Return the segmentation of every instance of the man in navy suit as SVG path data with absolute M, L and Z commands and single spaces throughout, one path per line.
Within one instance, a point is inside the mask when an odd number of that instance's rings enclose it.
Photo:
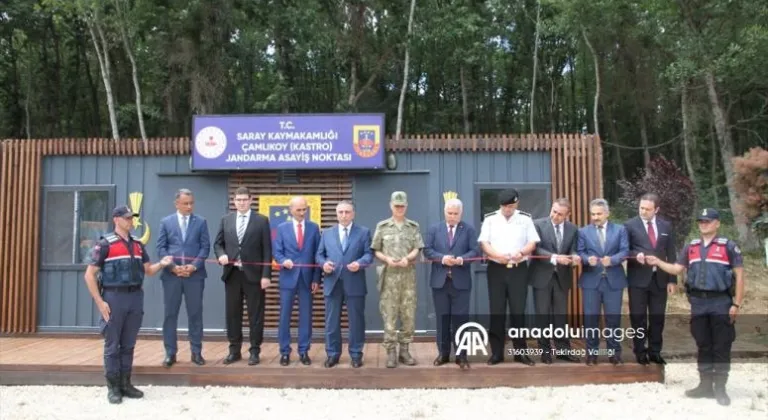
M 666 364 L 661 355 L 667 296 L 676 290 L 677 277 L 669 274 L 660 269 L 646 264 L 645 256 L 655 256 L 664 262 L 672 263 L 676 262 L 675 238 L 671 223 L 657 217 L 659 209 L 659 196 L 650 192 L 641 197 L 637 216 L 625 222 L 630 248 L 630 257 L 627 261 L 627 269 L 630 318 L 633 329 L 647 333 L 643 335 L 635 334 L 633 348 L 638 363 L 646 365 L 652 362 L 659 364 Z M 649 345 L 646 349 L 646 339 Z
M 437 323 L 437 341 L 438 355 L 432 364 L 439 366 L 448 363 L 454 335 L 461 325 L 469 321 L 469 310 L 472 285 L 471 270 L 471 259 L 480 255 L 477 232 L 471 224 L 461 221 L 463 205 L 459 199 L 453 198 L 446 201 L 444 208 L 445 221 L 431 226 L 428 231 L 423 253 L 426 258 L 432 261 L 430 279 Z M 463 369 L 469 367 L 466 351 L 462 351 L 454 360 Z
M 203 321 L 203 294 L 206 275 L 205 259 L 210 255 L 210 240 L 206 218 L 193 214 L 194 200 L 193 193 L 187 189 L 180 189 L 175 196 L 176 212 L 162 219 L 156 245 L 158 257 L 172 256 L 174 263 L 163 270 L 161 275 L 164 297 L 165 315 L 163 325 L 163 341 L 166 355 L 162 366 L 169 368 L 176 362 L 178 315 L 183 295 L 185 301 L 188 318 L 188 334 L 191 352 L 191 361 L 197 365 L 204 365 L 205 361 L 202 355 Z
M 322 269 L 325 274 L 323 283 L 324 287 L 326 318 L 325 338 L 327 359 L 323 365 L 328 368 L 338 365 L 342 349 L 341 334 L 341 315 L 342 303 L 346 301 L 349 323 L 349 344 L 348 349 L 351 359 L 351 365 L 355 368 L 362 366 L 363 350 L 365 339 L 365 299 L 367 292 L 365 268 L 373 263 L 373 252 L 371 248 L 372 237 L 369 228 L 353 223 L 355 215 L 353 203 L 345 200 L 338 203 L 336 209 L 338 224 L 324 229 L 315 258 L 317 264 L 322 265 Z
M 321 269 L 313 267 L 320 239 L 319 225 L 305 218 L 308 206 L 304 197 L 293 197 L 288 208 L 293 219 L 279 224 L 273 246 L 273 255 L 280 267 L 279 278 L 280 302 L 280 312 L 278 334 L 281 355 L 280 364 L 286 367 L 290 362 L 291 345 L 290 324 L 294 299 L 298 296 L 299 307 L 298 350 L 301 363 L 305 365 L 312 364 L 308 354 L 310 347 L 312 328 L 312 299 L 319 286 Z
M 583 265 L 583 270 L 580 280 L 583 296 L 584 327 L 586 332 L 587 352 L 587 365 L 591 366 L 597 364 L 600 335 L 599 319 L 602 305 L 605 313 L 605 327 L 609 330 L 606 338 L 609 360 L 615 366 L 623 363 L 621 356 L 621 348 L 614 334 L 620 334 L 620 321 L 623 292 L 628 284 L 622 263 L 629 251 L 627 232 L 623 226 L 608 221 L 610 210 L 607 201 L 603 199 L 595 199 L 590 202 L 591 224 L 580 229 L 578 237 L 577 252 Z

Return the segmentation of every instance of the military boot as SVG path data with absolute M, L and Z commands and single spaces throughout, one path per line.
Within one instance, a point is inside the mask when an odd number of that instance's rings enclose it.
M 416 364 L 416 360 L 411 356 L 409 352 L 409 348 L 408 344 L 400 344 L 399 361 L 406 365 L 412 366 Z
M 131 375 L 129 371 L 128 373 L 122 372 L 120 379 L 120 388 L 122 395 L 128 398 L 141 398 L 144 396 L 143 392 L 133 386 L 131 382 Z
M 120 389 L 120 377 L 118 373 L 113 375 L 108 375 L 106 376 L 108 391 L 108 399 L 111 404 L 120 404 L 122 401 L 122 393 Z
M 685 395 L 690 398 L 714 398 L 713 385 L 713 378 L 711 373 L 707 372 L 700 372 L 700 381 L 699 385 L 695 388 L 685 391 Z
M 718 404 L 725 406 L 730 405 L 730 397 L 727 395 L 725 386 L 727 382 L 728 374 L 724 375 L 718 375 L 714 376 L 714 395 Z
M 387 358 L 386 367 L 389 368 L 393 368 L 397 367 L 397 352 L 395 348 L 392 348 L 387 350 Z

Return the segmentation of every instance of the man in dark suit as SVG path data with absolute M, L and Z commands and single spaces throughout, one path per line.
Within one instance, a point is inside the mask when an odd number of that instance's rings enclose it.
M 659 209 L 659 196 L 650 192 L 642 196 L 639 205 L 639 215 L 629 220 L 625 224 L 628 236 L 630 251 L 627 266 L 629 304 L 631 327 L 637 331 L 645 331 L 644 335 L 636 334 L 633 343 L 633 348 L 638 364 L 649 364 L 649 360 L 658 364 L 666 364 L 661 354 L 667 295 L 675 292 L 677 278 L 654 266 L 646 265 L 645 256 L 654 256 L 671 264 L 676 261 L 675 236 L 670 223 L 657 217 Z M 646 335 L 648 344 L 646 349 Z
M 444 208 L 445 221 L 429 227 L 423 252 L 425 257 L 431 261 L 430 285 L 432 289 L 437 325 L 437 340 L 438 355 L 432 364 L 439 366 L 448 363 L 454 335 L 460 326 L 469 321 L 469 310 L 472 285 L 471 268 L 471 259 L 480 256 L 477 232 L 473 226 L 461 220 L 463 205 L 459 198 L 452 198 L 446 201 Z M 454 360 L 463 369 L 469 367 L 466 351 L 462 351 Z
M 281 356 L 280 364 L 286 366 L 290 363 L 291 343 L 290 326 L 293 303 L 297 295 L 299 307 L 298 351 L 302 364 L 310 366 L 311 360 L 308 355 L 311 343 L 312 323 L 312 296 L 319 288 L 321 270 L 317 267 L 313 267 L 316 253 L 320 240 L 319 225 L 305 218 L 308 207 L 306 200 L 302 197 L 293 197 L 288 205 L 291 219 L 278 225 L 272 249 L 277 263 L 280 267 L 279 275 L 280 313 L 278 335 Z
M 568 294 L 572 286 L 573 274 L 573 265 L 582 263 L 577 253 L 578 227 L 567 220 L 571 207 L 570 202 L 562 197 L 553 203 L 549 217 L 538 219 L 533 223 L 541 240 L 534 251 L 535 255 L 548 259 L 533 259 L 530 264 L 529 281 L 533 288 L 534 300 L 537 323 L 543 330 L 548 327 L 564 329 L 566 322 Z M 578 358 L 570 354 L 570 342 L 568 338 L 555 338 L 554 339 L 558 351 L 556 358 L 572 362 L 578 362 Z M 552 364 L 551 338 L 541 338 L 537 341 L 543 352 L 540 360 L 546 364 Z
M 191 355 L 191 361 L 197 365 L 204 365 L 205 361 L 202 355 L 203 321 L 203 294 L 206 275 L 205 259 L 210 255 L 210 240 L 206 218 L 193 214 L 194 200 L 193 193 L 187 189 L 180 189 L 175 196 L 176 212 L 162 219 L 156 245 L 158 256 L 162 258 L 170 254 L 174 259 L 174 263 L 163 270 L 161 275 L 164 297 L 165 316 L 163 324 L 163 338 L 166 355 L 162 366 L 170 368 L 176 361 L 178 315 L 183 295 L 186 305 Z
M 583 310 L 585 317 L 584 324 L 587 337 L 587 366 L 596 365 L 599 351 L 600 331 L 616 332 L 620 328 L 623 291 L 628 286 L 622 262 L 628 256 L 629 248 L 627 234 L 624 226 L 609 222 L 609 205 L 605 199 L 594 199 L 590 204 L 590 214 L 592 223 L 579 230 L 577 252 L 583 264 L 583 270 L 580 280 L 583 296 Z M 606 341 L 610 362 L 614 365 L 623 364 L 620 345 L 614 336 L 608 334 Z M 599 325 L 601 306 L 605 314 L 605 329 L 601 329 Z
M 338 364 L 342 349 L 341 332 L 341 315 L 342 303 L 346 302 L 349 324 L 349 341 L 348 348 L 353 368 L 362 367 L 363 351 L 365 340 L 365 300 L 367 292 L 365 268 L 373 263 L 372 236 L 368 228 L 354 223 L 355 212 L 353 203 L 345 200 L 337 204 L 336 211 L 338 223 L 324 230 L 315 258 L 316 264 L 322 265 L 324 276 L 324 287 L 326 318 L 325 342 L 327 358 L 324 365 L 329 368 Z
M 224 266 L 222 279 L 225 283 L 225 306 L 227 335 L 229 343 L 229 353 L 224 360 L 223 364 L 230 364 L 241 359 L 242 333 L 242 302 L 245 297 L 249 321 L 250 355 L 248 365 L 255 365 L 259 363 L 261 346 L 263 339 L 265 294 L 271 280 L 271 265 L 272 251 L 270 227 L 268 218 L 251 210 L 252 199 L 249 190 L 243 186 L 235 191 L 234 202 L 237 210 L 223 217 L 214 244 L 214 250 L 220 264 Z

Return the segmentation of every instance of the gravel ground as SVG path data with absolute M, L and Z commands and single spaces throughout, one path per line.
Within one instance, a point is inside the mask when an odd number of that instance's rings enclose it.
M 692 363 L 673 363 L 667 366 L 667 384 L 637 384 L 547 388 L 468 390 L 391 390 L 385 391 L 268 389 L 248 388 L 140 387 L 146 394 L 144 400 L 126 400 L 118 406 L 107 404 L 105 387 L 73 387 L 55 386 L 33 387 L 0 387 L 0 419 L 147 419 L 201 419 L 210 420 L 232 416 L 239 418 L 320 419 L 429 419 L 433 418 L 470 420 L 484 415 L 479 413 L 507 413 L 510 418 L 567 418 L 604 419 L 713 418 L 768 419 L 768 359 L 751 363 L 734 364 L 728 388 L 732 401 L 731 407 L 721 407 L 713 400 L 694 400 L 683 397 L 683 390 L 698 384 L 698 376 Z

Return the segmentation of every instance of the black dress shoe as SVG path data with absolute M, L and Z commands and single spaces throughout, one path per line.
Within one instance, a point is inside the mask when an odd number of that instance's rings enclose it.
M 191 362 L 199 366 L 201 366 L 205 365 L 206 361 L 205 360 L 200 353 L 193 353 L 191 356 Z
M 352 367 L 355 368 L 360 368 L 362 365 L 363 367 L 363 361 L 360 359 L 352 359 L 351 364 Z
M 174 355 L 167 355 L 163 361 L 162 366 L 166 368 L 170 368 L 172 365 L 176 363 L 176 356 Z
M 300 360 L 303 365 L 311 365 L 311 360 L 306 352 L 302 354 L 300 354 Z
M 449 356 L 440 354 L 436 358 L 433 363 L 434 366 L 440 366 L 445 364 L 449 362 Z
M 644 354 L 636 354 L 636 360 L 638 364 L 643 365 L 649 365 L 649 360 L 647 355 L 643 353 Z
M 541 357 L 541 362 L 545 364 L 552 364 L 553 362 L 552 358 L 551 353 L 547 352 L 544 352 Z
M 504 360 L 503 356 L 495 356 L 493 355 L 488 359 L 487 364 L 490 365 L 495 365 L 503 362 Z
M 467 359 L 463 357 L 460 357 L 456 359 L 455 362 L 461 369 L 467 369 L 470 367 L 469 363 Z
M 249 358 L 248 365 L 252 366 L 254 365 L 258 365 L 260 362 L 260 355 L 257 353 L 251 353 L 250 357 Z
M 282 355 L 280 359 L 280 365 L 284 366 L 288 366 L 290 363 L 290 359 L 289 355 L 285 354 L 287 355 Z
M 667 364 L 660 354 L 651 354 L 649 358 L 650 362 L 657 363 L 655 364 L 665 365 Z
M 597 356 L 587 356 L 586 363 L 587 366 L 593 366 L 598 364 Z
M 534 366 L 535 362 L 532 360 L 526 355 L 519 355 L 514 357 L 514 361 L 530 366 Z
M 227 357 L 223 360 L 223 364 L 227 365 L 233 363 L 242 359 L 242 355 L 239 353 L 233 354 L 231 353 L 226 356 Z
M 556 360 L 561 360 L 573 363 L 579 363 L 580 359 L 578 357 L 571 355 L 560 355 L 556 356 Z
M 339 363 L 339 358 L 327 357 L 326 362 L 325 360 L 324 365 L 326 368 L 330 368 L 333 367 Z
M 615 366 L 624 364 L 623 363 L 623 361 L 621 357 L 622 356 L 616 355 L 609 357 L 609 362 Z

